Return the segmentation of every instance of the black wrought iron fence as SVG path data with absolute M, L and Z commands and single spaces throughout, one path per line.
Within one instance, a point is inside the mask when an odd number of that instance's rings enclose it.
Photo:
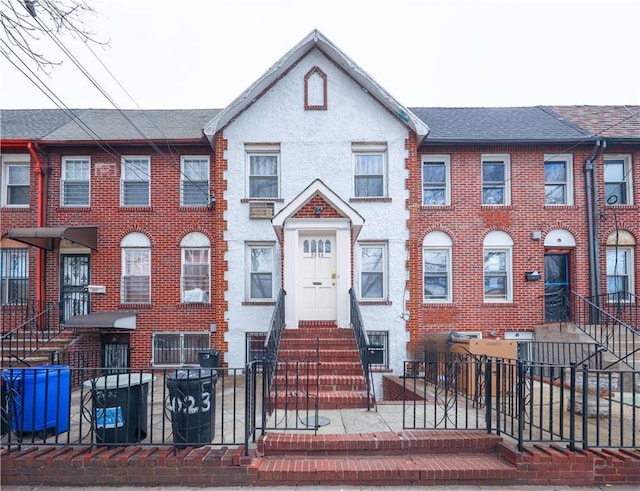
M 636 448 L 640 443 L 640 371 L 593 370 L 588 364 L 553 364 L 521 360 L 506 360 L 461 353 L 436 352 L 427 354 L 423 360 L 405 362 L 404 375 L 403 427 L 415 429 L 484 429 L 514 438 L 521 450 L 526 443 L 554 443 L 564 445 L 571 449 L 596 447 L 603 448 Z

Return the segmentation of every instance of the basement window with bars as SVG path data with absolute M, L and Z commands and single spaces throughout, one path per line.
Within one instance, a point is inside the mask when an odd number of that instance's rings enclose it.
M 262 361 L 265 359 L 266 351 L 264 346 L 267 333 L 263 332 L 246 332 L 246 364 L 256 361 Z
M 172 366 L 199 365 L 198 353 L 209 348 L 209 333 L 205 332 L 201 333 L 153 333 L 153 360 L 152 362 L 154 366 Z
M 369 340 L 369 345 L 370 367 L 374 369 L 388 369 L 389 367 L 388 331 L 367 331 L 367 335 Z

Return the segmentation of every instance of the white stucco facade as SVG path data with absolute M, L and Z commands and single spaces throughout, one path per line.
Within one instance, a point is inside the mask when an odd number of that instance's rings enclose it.
M 383 245 L 385 252 L 384 282 L 386 298 L 370 303 L 362 302 L 361 308 L 366 330 L 389 331 L 389 367 L 398 372 L 405 357 L 406 333 L 402 314 L 404 310 L 408 229 L 406 151 L 405 142 L 409 133 L 407 125 L 385 107 L 341 68 L 318 49 L 312 49 L 222 129 L 227 145 L 225 155 L 228 170 L 224 173 L 227 228 L 225 234 L 228 250 L 225 259 L 228 268 L 225 279 L 228 283 L 226 319 L 229 327 L 226 337 L 229 351 L 224 356 L 230 366 L 242 366 L 245 361 L 245 337 L 247 332 L 266 332 L 274 307 L 272 302 L 257 302 L 248 300 L 248 244 L 274 246 L 274 300 L 281 285 L 287 288 L 287 328 L 297 328 L 299 302 L 297 290 L 290 292 L 292 280 L 299 271 L 296 256 L 297 238 L 302 231 L 328 231 L 336 241 L 337 268 L 335 282 L 337 301 L 336 321 L 339 327 L 349 328 L 348 293 L 352 285 L 360 297 L 360 248 L 362 243 Z M 284 220 L 282 237 L 278 237 L 270 220 L 249 218 L 248 175 L 246 150 L 249 145 L 265 145 L 277 149 L 279 157 L 279 199 L 274 200 L 276 215 L 315 182 L 320 181 L 340 199 L 343 207 L 362 219 L 363 225 L 355 231 L 348 217 L 330 220 L 319 217 L 302 220 Z M 381 199 L 354 199 L 354 173 L 353 144 L 374 144 L 385 149 L 385 197 Z M 326 110 L 305 109 L 305 75 L 316 66 L 325 74 L 327 83 Z

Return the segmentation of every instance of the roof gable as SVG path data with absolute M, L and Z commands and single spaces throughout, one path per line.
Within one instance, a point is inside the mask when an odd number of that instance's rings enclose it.
M 418 135 L 418 139 L 422 140 L 429 131 L 427 125 L 407 108 L 402 105 L 392 97 L 363 70 L 324 36 L 319 31 L 314 30 L 269 69 L 244 92 L 221 111 L 204 127 L 204 134 L 212 141 L 215 134 L 229 124 L 240 114 L 248 108 L 281 78 L 303 57 L 313 49 L 317 49 L 338 66 L 371 96 L 394 115 L 404 124 Z

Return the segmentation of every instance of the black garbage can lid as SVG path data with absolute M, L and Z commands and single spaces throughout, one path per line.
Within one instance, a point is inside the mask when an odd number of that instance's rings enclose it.
M 167 374 L 167 379 L 174 380 L 191 380 L 208 379 L 210 378 L 217 379 L 217 370 L 211 369 L 196 367 L 187 367 L 179 369 L 174 372 Z

